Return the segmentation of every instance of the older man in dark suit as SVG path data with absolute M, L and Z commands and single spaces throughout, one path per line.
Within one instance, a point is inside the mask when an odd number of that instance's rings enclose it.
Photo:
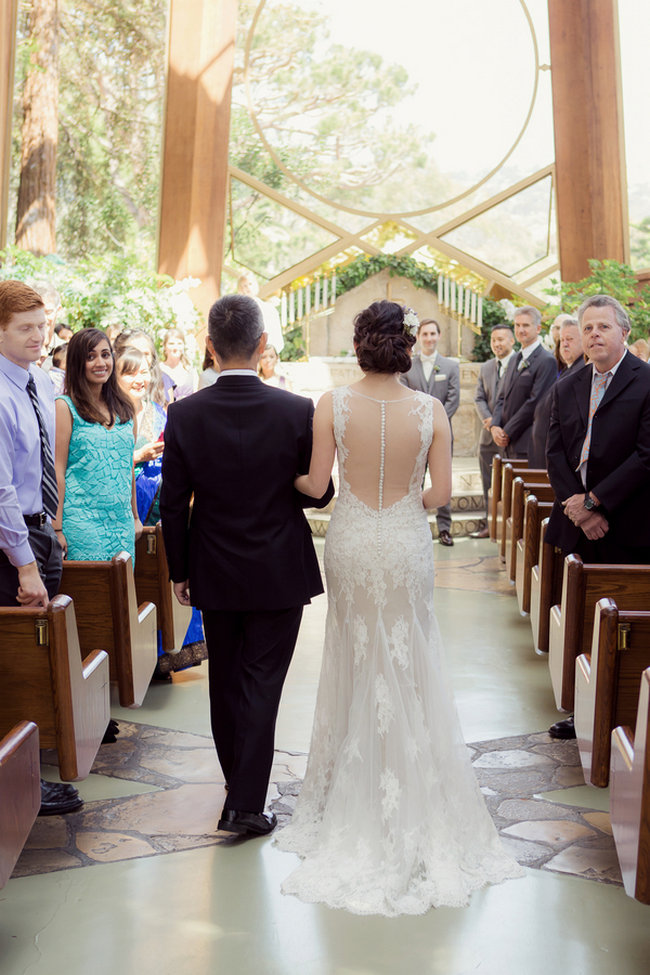
M 510 361 L 499 394 L 493 417 L 491 432 L 494 442 L 509 458 L 527 458 L 528 447 L 536 405 L 545 392 L 554 382 L 557 374 L 557 364 L 554 356 L 543 348 L 540 337 L 541 327 L 541 316 L 538 310 L 530 305 L 514 310 L 514 330 L 516 339 L 521 345 L 521 349 Z
M 311 535 L 302 506 L 324 506 L 333 495 L 333 484 L 319 501 L 299 494 L 293 487 L 295 475 L 308 472 L 311 453 L 313 405 L 311 400 L 263 384 L 255 371 L 267 340 L 259 307 L 251 297 L 233 294 L 216 301 L 209 313 L 209 337 L 221 371 L 216 383 L 171 406 L 165 433 L 160 510 L 170 573 L 179 602 L 202 609 L 208 651 L 211 722 L 218 755 L 229 790 L 218 828 L 234 833 L 260 835 L 270 832 L 276 824 L 275 816 L 263 812 L 274 750 L 274 730 L 282 688 L 295 645 L 304 605 L 323 589 Z
M 420 352 L 414 355 L 412 368 L 402 378 L 402 382 L 411 389 L 420 391 L 436 397 L 442 402 L 449 420 L 451 421 L 459 405 L 460 399 L 460 376 L 458 363 L 454 360 L 440 355 L 437 350 L 440 333 L 439 323 L 432 319 L 426 319 L 420 322 L 417 334 Z M 437 509 L 436 517 L 440 544 L 448 546 L 454 545 L 451 533 L 451 507 L 450 503 Z
M 486 518 L 489 510 L 489 493 L 491 482 L 491 469 L 493 457 L 499 452 L 499 448 L 494 441 L 491 434 L 492 419 L 496 404 L 500 387 L 512 355 L 515 340 L 513 331 L 508 324 L 500 323 L 492 328 L 490 342 L 494 358 L 482 363 L 474 397 L 475 404 L 482 426 L 479 442 L 479 464 L 483 487 Z M 475 538 L 486 538 L 490 535 L 486 522 L 480 529 L 471 535 Z
M 585 353 L 592 364 L 557 385 L 554 391 L 547 451 L 549 478 L 557 499 L 554 505 L 546 534 L 546 541 L 560 548 L 564 554 L 577 553 L 588 563 L 650 564 L 650 520 L 648 516 L 648 499 L 650 495 L 650 366 L 630 354 L 625 345 L 630 326 L 628 314 L 614 298 L 597 294 L 585 300 L 578 313 Z M 573 721 L 570 717 L 549 729 L 553 737 L 574 737 Z

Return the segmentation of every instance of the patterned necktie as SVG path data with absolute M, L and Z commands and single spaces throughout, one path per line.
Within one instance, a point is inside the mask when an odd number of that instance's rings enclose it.
M 610 372 L 603 374 L 595 373 L 591 391 L 587 431 L 581 453 L 578 469 L 587 462 L 589 456 L 591 437 L 593 418 L 613 374 Z
M 30 375 L 26 388 L 33 406 L 38 422 L 41 447 L 42 471 L 42 491 L 43 509 L 51 518 L 55 517 L 58 505 L 58 493 L 53 456 L 49 437 L 39 401 L 34 378 Z

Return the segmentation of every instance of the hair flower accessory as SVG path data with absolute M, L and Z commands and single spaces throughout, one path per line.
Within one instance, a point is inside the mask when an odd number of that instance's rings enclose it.
M 416 335 L 419 327 L 419 320 L 417 315 L 413 309 L 409 308 L 404 308 L 403 327 L 413 335 Z

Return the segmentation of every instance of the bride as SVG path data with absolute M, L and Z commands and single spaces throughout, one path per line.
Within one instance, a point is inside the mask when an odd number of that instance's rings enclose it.
M 505 853 L 476 783 L 443 669 L 440 639 L 433 607 L 433 546 L 425 510 L 447 502 L 451 493 L 451 442 L 449 424 L 441 403 L 433 397 L 406 389 L 398 378 L 410 368 L 416 315 L 393 302 L 379 300 L 356 316 L 354 345 L 364 379 L 348 387 L 335 389 L 321 398 L 314 417 L 314 444 L 309 474 L 296 478 L 297 490 L 316 497 L 324 493 L 336 453 L 340 480 L 338 500 L 327 533 L 325 552 L 328 606 L 324 652 L 306 777 L 291 822 L 276 838 L 278 847 L 300 854 L 302 862 L 283 884 L 283 892 L 360 914 L 422 914 L 432 906 L 463 906 L 474 889 L 524 873 Z M 432 487 L 421 493 L 426 461 L 431 473 Z

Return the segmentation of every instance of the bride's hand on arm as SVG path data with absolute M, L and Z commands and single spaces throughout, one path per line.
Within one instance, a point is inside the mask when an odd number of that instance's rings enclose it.
M 429 509 L 436 508 L 447 503 L 451 496 L 451 431 L 448 418 L 441 402 L 433 397 L 433 421 L 434 437 L 428 455 L 428 464 L 432 487 L 423 492 L 422 498 L 424 508 Z
M 62 549 L 63 558 L 67 558 L 67 541 L 62 530 L 62 520 L 66 486 L 66 477 L 69 448 L 72 431 L 72 416 L 68 405 L 64 399 L 56 399 L 55 404 L 55 452 L 54 456 L 56 477 L 58 492 L 58 508 L 52 524 L 58 541 Z
M 313 427 L 313 442 L 309 473 L 298 476 L 294 482 L 295 488 L 302 493 L 314 498 L 320 498 L 326 491 L 329 483 L 335 455 L 335 442 L 333 428 L 333 410 L 331 393 L 325 393 L 319 401 L 314 414 Z

